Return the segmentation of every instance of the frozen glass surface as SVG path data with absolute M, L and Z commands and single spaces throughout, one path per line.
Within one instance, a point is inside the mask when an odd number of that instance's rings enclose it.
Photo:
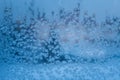
M 119 80 L 120 78 L 120 9 L 119 0 L 62 0 L 0 0 L 0 80 Z

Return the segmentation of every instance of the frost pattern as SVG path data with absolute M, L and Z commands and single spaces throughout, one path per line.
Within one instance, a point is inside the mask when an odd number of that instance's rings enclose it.
M 119 38 L 120 32 L 120 19 L 117 17 L 107 17 L 104 22 L 100 23 L 98 23 L 96 19 L 94 13 L 91 17 L 88 13 L 84 13 L 83 20 L 79 20 L 80 14 L 80 4 L 78 4 L 76 8 L 75 7 L 73 11 L 66 12 L 64 9 L 60 9 L 58 13 L 53 12 L 52 10 L 51 15 L 55 19 L 51 20 L 50 20 L 46 17 L 46 13 L 42 13 L 39 11 L 37 11 L 37 14 L 35 13 L 33 0 L 28 8 L 29 12 L 29 16 L 24 16 L 22 20 L 14 20 L 13 15 L 14 17 L 14 14 L 11 7 L 8 7 L 4 8 L 4 14 L 1 25 L 0 30 L 1 41 L 0 44 L 0 51 L 0 61 L 8 62 L 12 63 L 14 62 L 18 62 L 23 63 L 21 62 L 30 63 L 47 63 L 63 61 L 68 62 L 74 61 L 78 61 L 78 62 L 85 59 L 85 61 L 98 60 L 104 60 L 113 57 L 118 57 L 120 56 L 119 52 L 120 52 L 119 48 L 120 46 L 120 36 Z
M 77 5 L 73 10 L 69 11 L 67 11 L 63 8 L 62 8 L 57 12 L 52 11 L 50 15 L 50 20 L 45 12 L 40 12 L 39 9 L 34 9 L 35 4 L 33 0 L 32 0 L 27 8 L 28 14 L 20 17 L 23 17 L 20 19 L 14 19 L 15 12 L 14 14 L 13 11 L 14 7 L 5 7 L 3 12 L 4 12 L 3 18 L 1 18 L 0 29 L 0 80 L 119 80 L 120 78 L 120 42 L 120 18 L 118 17 L 106 17 L 104 21 L 100 23 L 97 22 L 95 14 L 91 15 L 89 15 L 86 11 L 81 19 L 80 14 L 81 11 L 79 2 Z

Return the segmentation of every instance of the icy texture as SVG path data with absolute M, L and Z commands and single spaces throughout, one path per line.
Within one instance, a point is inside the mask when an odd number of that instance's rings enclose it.
M 77 63 L 69 63 L 71 64 L 65 63 L 61 63 L 56 65 L 54 64 L 37 65 L 26 65 L 21 64 L 11 65 L 3 64 L 0 66 L 0 70 L 2 73 L 0 75 L 0 80 L 119 80 L 120 78 L 120 67 L 119 60 L 120 62 L 119 58 L 118 60 L 110 60 L 110 62 L 102 63 L 95 63 L 97 64 L 89 63 L 83 63 L 85 64 Z
M 51 19 L 48 19 L 45 12 L 40 12 L 39 9 L 34 9 L 34 0 L 32 0 L 29 5 L 27 11 L 28 9 L 28 14 L 20 19 L 14 19 L 15 12 L 14 14 L 13 12 L 13 8 L 11 7 L 5 7 L 3 12 L 4 14 L 2 19 L 1 17 L 0 30 L 0 80 L 119 80 L 120 78 L 120 62 L 119 64 L 120 60 L 119 61 L 120 55 L 120 18 L 116 17 L 106 17 L 104 22 L 99 23 L 97 22 L 95 14 L 89 16 L 87 12 L 85 12 L 83 17 L 81 20 L 80 15 L 80 3 L 78 3 L 76 7 L 72 10 L 71 11 L 67 11 L 63 8 L 59 9 L 59 11 L 57 12 L 52 11 L 50 15 Z
M 38 9 L 38 12 L 36 16 L 35 13 L 34 6 L 34 2 L 33 0 L 28 8 L 29 14 L 29 15 L 20 20 L 15 20 L 13 19 L 14 13 L 12 12 L 12 8 L 6 7 L 4 9 L 4 15 L 0 27 L 1 44 L 0 45 L 1 49 L 0 54 L 1 56 L 0 61 L 9 62 L 18 62 L 35 63 L 42 62 L 39 60 L 42 60 L 49 57 L 53 62 L 57 59 L 52 59 L 59 56 L 59 60 L 61 56 L 65 61 L 71 58 L 73 58 L 72 59 L 76 57 L 77 59 L 73 61 L 78 61 L 85 58 L 89 60 L 89 59 L 100 60 L 104 60 L 113 57 L 119 57 L 120 55 L 120 35 L 120 19 L 117 17 L 112 17 L 114 18 L 107 17 L 104 22 L 100 23 L 98 23 L 94 14 L 91 16 L 87 14 L 89 13 L 84 13 L 83 20 L 80 20 L 80 5 L 79 3 L 73 11 L 65 11 L 64 9 L 60 9 L 58 13 L 52 12 L 51 13 L 51 17 L 55 17 L 51 20 L 46 18 L 46 13 L 40 13 Z M 54 27 L 53 31 L 50 27 Z M 70 57 L 65 57 L 68 56 Z

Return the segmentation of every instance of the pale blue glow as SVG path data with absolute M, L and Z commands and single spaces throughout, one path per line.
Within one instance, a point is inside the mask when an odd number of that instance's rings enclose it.
M 50 12 L 53 11 L 58 11 L 58 9 L 63 8 L 65 8 L 67 10 L 71 10 L 75 7 L 78 2 L 81 4 L 81 10 L 82 12 L 80 13 L 84 14 L 82 13 L 87 11 L 90 14 L 96 14 L 98 20 L 102 21 L 106 16 L 116 16 L 120 17 L 120 4 L 119 6 L 120 1 L 118 0 L 91 0 L 93 1 L 89 0 L 51 0 L 53 1 L 49 0 L 35 0 L 35 8 L 39 8 L 40 10 L 40 11 L 44 12 L 48 12 L 47 13 L 49 17 Z M 0 12 L 2 11 L 3 7 L 7 6 L 5 5 L 10 6 L 12 5 L 15 13 L 16 13 L 16 17 L 17 15 L 20 16 L 26 14 L 27 16 L 26 6 L 27 8 L 28 4 L 31 0 L 26 0 L 28 1 L 22 0 L 8 0 L 10 1 L 5 0 L 1 0 L 0 3 Z

